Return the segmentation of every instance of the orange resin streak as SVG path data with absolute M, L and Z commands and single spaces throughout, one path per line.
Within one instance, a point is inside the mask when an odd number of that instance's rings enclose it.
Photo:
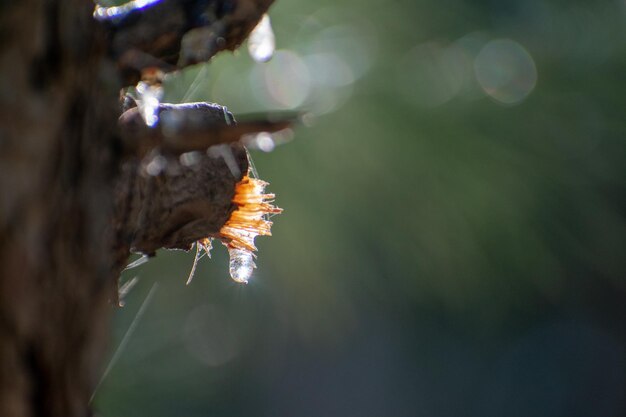
M 237 207 L 232 213 L 225 225 L 220 229 L 220 236 L 223 240 L 224 244 L 230 249 L 244 249 L 252 252 L 258 250 L 254 245 L 254 238 L 259 235 L 267 236 L 271 236 L 271 231 L 272 221 L 266 220 L 265 215 L 282 213 L 282 209 L 271 204 L 275 196 L 274 194 L 264 194 L 264 190 L 268 183 L 245 175 L 241 181 L 236 184 L 235 193 L 232 201 Z

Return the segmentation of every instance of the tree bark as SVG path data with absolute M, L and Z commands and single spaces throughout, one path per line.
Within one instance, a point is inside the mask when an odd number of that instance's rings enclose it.
M 155 5 L 180 18 L 165 29 L 153 16 L 154 6 L 134 12 L 133 19 L 99 22 L 94 19 L 91 0 L 25 0 L 0 3 L 0 316 L 0 417 L 60 416 L 89 416 L 88 404 L 106 344 L 107 328 L 117 289 L 117 280 L 131 249 L 151 254 L 160 247 L 189 248 L 194 241 L 216 233 L 233 209 L 231 201 L 235 184 L 247 169 L 245 149 L 235 141 L 241 132 L 226 134 L 224 120 L 164 137 L 159 129 L 147 131 L 118 128 L 120 88 L 137 81 L 145 68 L 159 62 L 162 70 L 170 71 L 209 58 L 221 49 L 235 49 L 247 35 L 272 1 L 162 1 Z M 236 175 L 224 160 L 203 153 L 195 166 L 175 164 L 179 153 L 224 142 L 235 142 L 228 146 L 240 173 Z M 205 31 L 215 44 L 207 50 L 185 49 L 184 35 L 192 31 Z M 149 159 L 158 156 L 170 162 L 169 169 L 147 176 L 142 170 Z M 208 4 L 211 12 L 204 21 L 196 21 L 197 8 Z M 263 130 L 279 128 L 271 125 Z

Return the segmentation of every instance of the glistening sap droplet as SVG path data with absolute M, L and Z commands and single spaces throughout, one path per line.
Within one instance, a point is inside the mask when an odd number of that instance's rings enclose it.
M 268 15 L 264 14 L 260 21 L 250 34 L 248 41 L 248 49 L 249 53 L 254 60 L 258 62 L 265 62 L 271 59 L 275 50 L 275 36 L 273 32 L 270 19 Z

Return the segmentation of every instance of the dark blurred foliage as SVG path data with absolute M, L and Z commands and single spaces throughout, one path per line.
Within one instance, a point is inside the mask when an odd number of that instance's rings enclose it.
M 212 260 L 201 260 L 193 283 L 184 287 L 194 254 L 163 252 L 144 266 L 126 272 L 123 281 L 138 275 L 139 281 L 115 316 L 112 353 L 132 327 L 95 398 L 101 417 L 146 416 L 575 416 L 614 417 L 626 415 L 625 307 L 626 186 L 626 4 L 623 0 L 573 1 L 348 0 L 344 2 L 279 0 L 270 11 L 279 50 L 269 64 L 254 63 L 245 51 L 220 56 L 208 65 L 192 68 L 166 82 L 166 101 L 215 101 L 237 114 L 298 108 L 308 110 L 307 125 L 295 128 L 293 141 L 268 153 L 252 152 L 258 171 L 286 212 L 274 219 L 273 238 L 259 238 L 256 277 L 244 288 L 230 280 L 225 249 L 216 243 Z M 152 294 L 142 315 L 137 314 L 151 288 Z

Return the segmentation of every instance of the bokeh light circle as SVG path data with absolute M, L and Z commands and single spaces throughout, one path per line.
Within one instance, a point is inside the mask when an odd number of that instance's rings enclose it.
M 454 98 L 464 87 L 467 83 L 468 75 L 471 75 L 471 61 L 463 50 L 455 46 L 448 47 L 432 42 L 419 45 L 410 51 L 399 64 L 397 68 L 397 84 L 398 92 L 417 105 L 428 107 L 434 107 L 442 105 Z
M 483 47 L 474 60 L 474 67 L 476 78 L 485 93 L 497 101 L 504 104 L 517 104 L 526 98 L 535 87 L 537 80 L 537 71 L 534 60 L 522 45 L 510 39 L 497 39 L 489 42 Z
M 276 52 L 272 60 L 262 66 L 262 81 L 266 97 L 269 105 L 277 107 L 281 109 L 292 109 L 301 106 L 308 97 L 311 91 L 311 76 L 308 68 L 301 57 L 294 52 L 282 50 Z

